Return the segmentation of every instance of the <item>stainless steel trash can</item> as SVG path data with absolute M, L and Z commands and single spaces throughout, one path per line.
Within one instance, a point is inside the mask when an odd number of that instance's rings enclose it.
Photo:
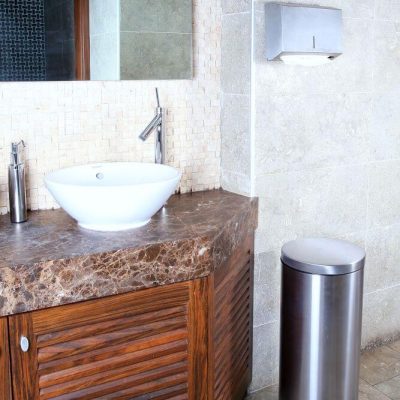
M 365 253 L 363 249 L 350 243 L 339 240 L 310 238 L 292 241 L 283 246 L 281 258 L 282 262 L 281 338 L 280 351 L 280 400 L 358 400 L 358 391 L 362 312 L 363 280 Z

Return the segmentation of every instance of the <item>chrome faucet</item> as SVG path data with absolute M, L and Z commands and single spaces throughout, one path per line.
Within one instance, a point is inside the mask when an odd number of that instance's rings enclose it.
M 155 147 L 155 163 L 160 164 L 165 163 L 165 145 L 164 118 L 164 111 L 160 104 L 158 90 L 156 87 L 156 96 L 157 102 L 156 115 L 139 136 L 140 139 L 144 141 L 148 138 L 153 131 L 156 130 Z

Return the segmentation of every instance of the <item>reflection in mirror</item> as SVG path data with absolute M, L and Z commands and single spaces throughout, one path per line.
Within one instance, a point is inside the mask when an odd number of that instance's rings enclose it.
M 0 0 L 0 81 L 43 81 L 90 80 L 183 79 L 192 79 L 192 0 Z

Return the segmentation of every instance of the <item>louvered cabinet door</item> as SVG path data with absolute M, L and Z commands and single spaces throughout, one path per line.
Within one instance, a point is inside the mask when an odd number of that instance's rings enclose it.
M 253 320 L 252 315 L 253 293 L 253 236 L 249 236 L 243 244 L 238 248 L 224 267 L 215 272 L 213 286 L 214 286 L 212 330 L 212 342 L 210 349 L 212 361 L 214 366 L 209 376 L 213 383 L 209 398 L 216 400 L 243 400 L 251 381 L 252 369 L 252 328 Z
M 8 332 L 8 327 L 7 318 L 0 318 L 0 399 L 5 400 L 12 400 L 11 391 L 10 363 L 9 349 Z
M 123 295 L 19 315 L 10 318 L 10 334 L 14 400 L 119 399 L 153 399 L 166 400 L 195 399 L 194 387 L 203 387 L 196 370 L 206 368 L 206 333 L 195 326 L 194 320 L 207 320 L 205 297 L 201 292 L 206 290 L 203 280 L 160 287 Z M 21 336 L 29 339 L 29 349 L 21 349 Z M 204 349 L 197 353 L 194 348 L 204 343 Z M 195 353 L 195 357 L 188 356 Z

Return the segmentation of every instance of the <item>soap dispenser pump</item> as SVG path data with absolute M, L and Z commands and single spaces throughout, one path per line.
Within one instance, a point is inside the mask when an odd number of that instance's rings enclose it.
M 23 140 L 18 143 L 13 142 L 11 145 L 11 162 L 9 166 L 8 177 L 9 175 L 9 190 L 10 212 L 10 218 L 12 223 L 21 223 L 27 221 L 28 218 L 27 213 L 26 190 L 25 185 L 25 167 L 22 155 L 25 144 Z

